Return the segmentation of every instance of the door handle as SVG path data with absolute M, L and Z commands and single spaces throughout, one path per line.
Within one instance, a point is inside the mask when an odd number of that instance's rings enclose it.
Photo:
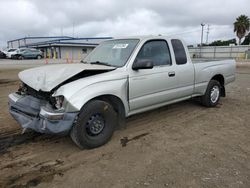
M 175 76 L 175 72 L 173 71 L 172 71 L 168 73 L 169 78 L 170 77 L 174 77 Z

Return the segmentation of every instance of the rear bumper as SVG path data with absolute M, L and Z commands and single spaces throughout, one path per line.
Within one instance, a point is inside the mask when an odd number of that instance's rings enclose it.
M 31 96 L 22 96 L 15 93 L 9 94 L 9 112 L 20 125 L 24 128 L 29 128 L 41 133 L 60 134 L 67 134 L 70 130 L 76 117 L 78 113 L 76 112 L 74 113 L 58 112 L 52 109 L 46 102 Z

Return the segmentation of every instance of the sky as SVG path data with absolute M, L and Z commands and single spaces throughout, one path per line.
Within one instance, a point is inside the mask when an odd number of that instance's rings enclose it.
M 8 40 L 30 36 L 56 36 L 93 37 L 100 37 L 109 36 L 114 37 L 125 36 L 148 35 L 160 35 L 173 36 L 182 38 L 189 44 L 196 44 L 201 42 L 201 23 L 205 23 L 203 41 L 206 42 L 207 38 L 208 25 L 209 25 L 208 42 L 231 39 L 236 37 L 233 31 L 233 24 L 235 20 L 239 15 L 244 14 L 250 17 L 250 0 L 160 0 L 64 0 L 0 0 L 0 47 L 6 46 Z

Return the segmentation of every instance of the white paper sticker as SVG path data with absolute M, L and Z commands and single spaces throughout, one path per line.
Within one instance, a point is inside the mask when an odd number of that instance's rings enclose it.
M 113 48 L 114 49 L 123 48 L 127 48 L 128 44 L 115 44 Z

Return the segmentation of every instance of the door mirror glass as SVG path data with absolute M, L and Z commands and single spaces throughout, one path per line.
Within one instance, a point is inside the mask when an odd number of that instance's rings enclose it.
M 136 59 L 134 63 L 133 64 L 132 68 L 133 70 L 146 69 L 152 69 L 153 67 L 154 66 L 152 61 L 148 59 Z

